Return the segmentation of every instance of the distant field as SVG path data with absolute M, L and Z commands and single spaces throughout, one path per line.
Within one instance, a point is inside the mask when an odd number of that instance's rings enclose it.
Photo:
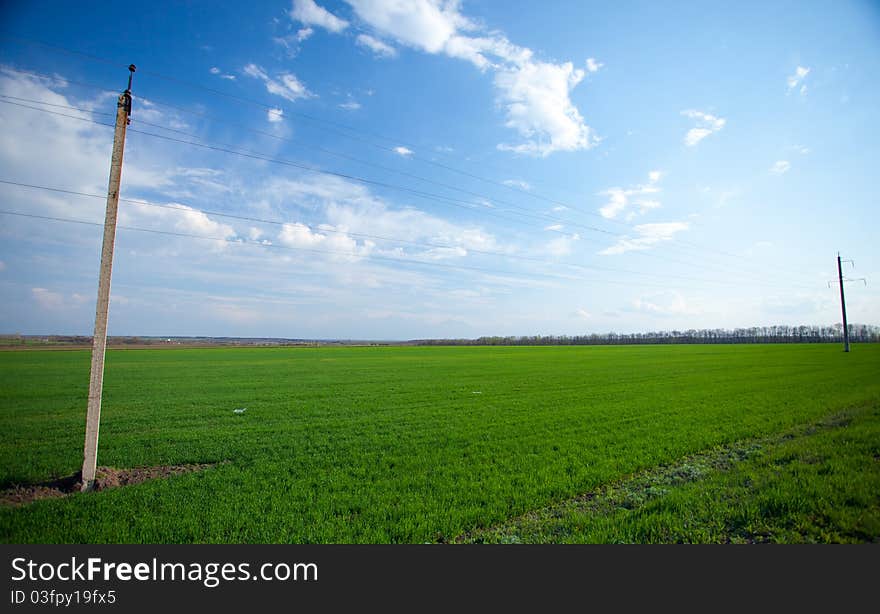
M 880 400 L 880 345 L 856 345 L 848 356 L 836 345 L 679 346 L 619 347 L 236 348 L 109 351 L 107 361 L 98 464 L 121 468 L 170 464 L 221 463 L 212 469 L 112 490 L 0 509 L 0 540 L 7 542 L 293 542 L 374 543 L 450 541 L 502 526 L 491 535 L 536 541 L 724 541 L 723 530 L 687 531 L 677 512 L 706 528 L 769 493 L 775 504 L 751 509 L 757 518 L 813 518 L 804 498 L 826 496 L 810 485 L 834 475 L 843 506 L 853 510 L 827 529 L 779 532 L 787 541 L 872 541 L 880 518 L 880 444 L 877 440 Z M 0 487 L 72 474 L 81 466 L 89 361 L 87 349 L 62 352 L 0 351 Z M 683 485 L 664 485 L 649 502 L 665 520 L 658 521 L 613 499 L 598 525 L 574 516 L 560 528 L 514 526 L 517 518 L 547 510 L 612 485 L 724 445 L 747 448 L 755 441 L 785 443 L 791 432 L 812 433 L 806 425 L 844 414 L 850 418 L 826 438 L 797 440 L 803 463 L 816 471 L 788 473 L 770 462 L 782 447 L 766 452 L 766 463 L 747 455 L 730 467 Z M 707 504 L 704 498 L 741 474 L 736 497 Z M 638 516 L 643 530 L 610 530 L 633 522 Z M 820 471 L 833 451 L 838 454 L 827 474 Z

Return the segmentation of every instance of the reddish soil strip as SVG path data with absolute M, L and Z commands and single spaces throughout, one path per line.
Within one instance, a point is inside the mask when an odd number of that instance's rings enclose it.
M 208 469 L 216 464 L 189 464 L 187 465 L 168 465 L 127 469 L 118 469 L 110 467 L 98 467 L 93 491 L 98 491 L 136 484 L 152 479 L 163 478 Z M 0 492 L 0 506 L 19 506 L 28 504 L 40 499 L 64 497 L 81 491 L 81 473 L 78 473 L 43 483 L 24 485 L 15 485 Z

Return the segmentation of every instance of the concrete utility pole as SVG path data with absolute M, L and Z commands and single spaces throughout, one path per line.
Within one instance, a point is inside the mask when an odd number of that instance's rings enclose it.
M 845 301 L 844 290 L 844 282 L 861 281 L 867 286 L 867 280 L 864 278 L 858 278 L 852 279 L 843 277 L 842 270 L 842 263 L 848 262 L 854 267 L 854 260 L 842 260 L 838 252 L 837 260 L 838 262 L 838 280 L 828 282 L 829 288 L 834 282 L 840 285 L 840 296 L 843 325 L 844 343 L 844 351 L 849 353 L 850 349 L 848 325 L 847 321 Z
M 117 111 L 108 190 L 99 278 L 94 335 L 92 345 L 90 379 L 82 475 L 82 492 L 90 491 L 94 486 L 97 463 L 97 453 L 102 395 L 103 379 L 112 267 L 115 240 L 119 193 L 126 131 L 130 119 L 132 99 L 131 94 L 132 76 L 136 69 L 133 64 L 128 67 L 130 72 L 127 89 L 118 97 Z
M 837 258 L 839 278 L 839 284 L 842 314 L 844 343 L 844 352 L 850 352 L 847 320 L 846 313 L 844 293 L 844 282 L 842 272 L 842 262 L 839 252 Z

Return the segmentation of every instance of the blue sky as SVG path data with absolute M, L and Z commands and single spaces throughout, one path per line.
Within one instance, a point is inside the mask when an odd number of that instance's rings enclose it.
M 109 332 L 116 335 L 191 335 L 382 339 L 616 332 L 839 322 L 836 252 L 856 261 L 846 275 L 869 280 L 846 285 L 849 322 L 880 324 L 876 187 L 880 58 L 880 9 L 871 2 L 620 3 L 354 0 L 249 3 L 153 2 L 121 12 L 109 3 L 6 2 L 0 10 L 0 176 L 0 189 L 4 211 L 56 219 L 0 214 L 0 333 L 91 334 L 106 191 L 116 97 L 126 84 L 128 63 L 136 64 L 133 112 L 125 153 Z

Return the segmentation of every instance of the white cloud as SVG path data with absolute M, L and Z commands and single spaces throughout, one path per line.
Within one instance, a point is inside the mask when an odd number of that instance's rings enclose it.
M 682 295 L 676 291 L 664 291 L 635 299 L 632 304 L 633 308 L 637 311 L 644 312 L 649 314 L 662 316 L 695 315 L 699 314 L 700 310 L 690 306 Z
M 413 155 L 414 152 L 408 148 L 404 146 L 398 146 L 393 149 L 395 153 L 401 156 L 406 157 Z
M 637 214 L 643 214 L 649 210 L 659 208 L 662 204 L 655 199 L 644 198 L 648 195 L 658 193 L 662 190 L 656 185 L 662 177 L 662 171 L 655 170 L 648 173 L 648 183 L 628 188 L 612 187 L 597 194 L 608 197 L 608 202 L 598 210 L 602 216 L 608 219 L 613 219 L 628 209 L 631 205 L 637 208 Z
M 599 62 L 594 58 L 591 57 L 586 60 L 586 68 L 588 73 L 592 73 L 599 72 L 597 71 L 605 65 Z
M 803 95 L 807 92 L 806 86 L 803 82 L 806 77 L 809 73 L 811 69 L 808 67 L 797 66 L 794 74 L 790 75 L 787 79 L 788 93 L 789 93 L 800 85 L 800 94 Z
M 447 43 L 460 27 L 472 27 L 466 19 L 458 13 L 457 2 L 441 2 L 432 0 L 412 0 L 408 2 L 401 2 L 397 0 L 347 0 L 359 17 L 377 30 L 390 35 L 405 44 L 430 53 L 439 53 L 443 51 Z
M 579 318 L 584 319 L 588 319 L 592 318 L 592 314 L 591 314 L 583 308 L 578 308 L 580 309 L 577 309 L 574 315 Z
M 392 58 L 397 56 L 397 50 L 389 45 L 378 39 L 366 34 L 359 34 L 356 38 L 356 43 L 370 50 L 378 57 Z
M 106 128 L 56 115 L 45 114 L 19 107 L 3 105 L 3 128 L 0 132 L 0 166 L 6 176 L 22 182 L 42 185 L 46 183 L 44 168 L 53 168 L 53 184 L 77 191 L 100 194 L 106 192 L 107 161 L 109 154 Z M 10 96 L 38 100 L 45 103 L 83 108 L 115 108 L 115 94 L 89 101 L 78 101 L 59 92 L 64 90 L 63 81 L 33 78 L 0 67 L 0 93 Z M 42 210 L 48 215 L 65 215 L 70 213 L 71 199 L 61 199 L 46 193 L 40 200 L 51 208 Z M 143 177 L 135 165 L 127 158 L 125 180 L 127 187 Z M 92 113 L 70 110 L 64 110 L 65 115 L 93 120 Z M 168 119 L 155 111 L 147 121 Z
M 579 234 L 575 233 L 575 234 L 561 236 L 550 241 L 545 246 L 544 251 L 553 257 L 562 257 L 572 253 L 574 245 L 581 238 Z
M 350 23 L 345 20 L 337 17 L 322 7 L 318 6 L 313 0 L 293 0 L 293 4 L 290 15 L 293 19 L 307 25 L 313 25 L 321 27 L 331 32 L 338 33 L 346 29 Z
M 349 111 L 354 111 L 359 109 L 363 106 L 356 101 L 352 100 L 347 101 L 347 102 L 339 104 L 338 107 L 344 110 Z
M 234 80 L 237 78 L 233 75 L 223 73 L 220 68 L 216 67 L 211 67 L 209 70 L 210 74 L 217 76 L 223 79 L 230 80 Z
M 305 211 L 313 211 L 317 207 L 325 212 L 328 226 L 324 231 L 333 229 L 346 233 L 369 235 L 378 241 L 378 237 L 405 237 L 409 240 L 436 244 L 454 248 L 461 247 L 467 250 L 506 251 L 498 245 L 494 236 L 477 227 L 452 223 L 413 208 L 391 209 L 384 202 L 370 194 L 366 187 L 341 178 L 325 177 L 305 177 L 299 180 L 275 179 L 263 187 L 262 197 L 284 211 L 299 208 Z
M 685 144 L 690 147 L 694 146 L 708 136 L 721 130 L 726 125 L 726 119 L 717 117 L 707 113 L 695 110 L 685 110 L 680 114 L 696 121 L 696 126 L 687 132 L 684 139 Z
M 648 250 L 663 242 L 673 239 L 676 233 L 687 230 L 690 226 L 685 222 L 666 222 L 662 223 L 643 224 L 634 226 L 637 236 L 633 237 L 625 236 L 620 238 L 617 243 L 599 252 L 600 255 L 617 255 L 632 251 Z
M 276 78 L 271 78 L 263 68 L 255 64 L 251 63 L 244 67 L 243 72 L 247 75 L 263 81 L 268 92 L 281 97 L 289 101 L 293 102 L 299 99 L 310 98 L 315 96 L 293 74 L 285 72 L 278 74 Z
M 63 295 L 59 293 L 51 291 L 45 288 L 35 287 L 31 289 L 32 296 L 40 307 L 44 309 L 54 310 L 63 308 L 65 305 L 65 301 Z
M 571 90 L 584 78 L 584 71 L 573 67 L 572 63 L 556 64 L 540 62 L 528 62 L 523 65 L 498 71 L 495 77 L 495 84 L 499 92 L 497 101 L 506 111 L 507 119 L 504 125 L 517 131 L 526 140 L 518 145 L 501 144 L 497 147 L 502 150 L 545 157 L 556 151 L 574 151 L 589 148 L 599 141 L 570 99 Z
M 771 173 L 779 175 L 783 174 L 790 169 L 790 163 L 785 160 L 779 160 L 774 163 L 770 170 Z
M 466 256 L 468 250 L 490 251 L 506 253 L 511 249 L 499 246 L 494 237 L 480 228 L 449 222 L 414 208 L 392 209 L 363 186 L 340 178 L 324 177 L 310 177 L 295 181 L 277 178 L 266 185 L 262 195 L 276 207 L 286 210 L 297 208 L 307 212 L 319 208 L 325 212 L 326 225 L 304 229 L 294 227 L 287 230 L 284 238 L 289 244 L 300 243 L 322 244 L 322 249 L 327 249 L 327 241 L 315 235 L 344 236 L 353 241 L 363 235 L 377 243 L 371 252 L 393 257 L 440 259 Z M 435 244 L 426 248 L 410 246 L 402 247 L 393 242 L 385 242 L 379 237 L 406 237 L 408 241 Z M 354 245 L 348 243 L 340 251 L 353 251 Z
M 531 185 L 527 182 L 522 180 L 509 179 L 501 182 L 506 186 L 511 187 L 517 188 L 523 190 L 531 190 Z
M 552 225 L 547 226 L 543 229 L 546 231 L 562 231 L 564 227 L 562 224 L 554 224 Z
M 267 110 L 267 120 L 271 123 L 278 123 L 283 121 L 283 109 L 279 108 L 275 108 Z
M 433 261 L 450 258 L 459 258 L 467 256 L 468 252 L 466 249 L 460 246 L 457 246 L 449 248 L 446 247 L 430 248 L 417 254 L 420 258 Z
M 228 224 L 216 221 L 207 214 L 187 205 L 171 202 L 168 207 L 128 207 L 120 209 L 119 218 L 120 225 L 159 231 L 169 232 L 223 240 L 199 243 L 199 250 L 204 249 L 203 245 L 210 245 L 210 249 L 215 252 L 223 252 L 228 246 L 227 241 L 232 241 L 238 237 L 236 230 Z M 188 239 L 181 236 L 179 244 L 186 244 Z
M 686 133 L 684 141 L 687 146 L 693 146 L 700 142 L 701 140 L 710 135 L 714 131 L 704 128 L 692 128 Z
M 492 70 L 495 74 L 493 82 L 497 90 L 496 101 L 506 114 L 505 125 L 518 133 L 524 140 L 519 143 L 497 145 L 500 150 L 536 156 L 545 157 L 557 151 L 575 151 L 591 147 L 599 141 L 571 100 L 570 93 L 584 78 L 585 70 L 574 68 L 571 62 L 557 64 L 534 60 L 530 49 L 515 45 L 495 31 L 477 35 L 482 28 L 461 13 L 458 0 L 412 0 L 406 3 L 395 0 L 347 0 L 359 18 L 379 33 L 404 45 L 432 54 L 442 54 L 469 62 L 482 71 Z
M 303 42 L 312 36 L 314 31 L 311 27 L 306 27 L 298 30 L 296 34 L 296 40 L 299 42 Z

